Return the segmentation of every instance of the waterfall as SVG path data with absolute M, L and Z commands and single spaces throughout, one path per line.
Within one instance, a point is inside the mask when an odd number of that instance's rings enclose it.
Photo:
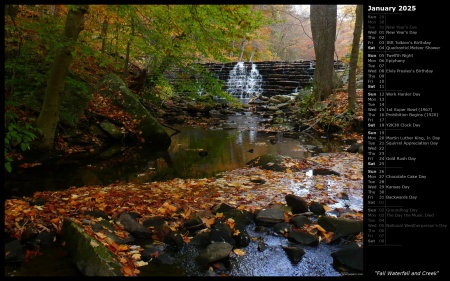
M 249 74 L 244 62 L 238 62 L 229 73 L 229 76 L 226 82 L 226 92 L 235 97 L 240 99 L 243 103 L 247 102 L 249 98 L 259 95 L 263 92 L 262 87 L 262 77 L 257 69 L 255 64 L 253 62 Z

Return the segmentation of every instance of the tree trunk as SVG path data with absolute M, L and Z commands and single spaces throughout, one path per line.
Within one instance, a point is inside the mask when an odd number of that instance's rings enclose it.
M 128 75 L 128 68 L 130 52 L 130 48 L 132 39 L 131 37 L 127 42 L 126 54 L 124 66 L 123 71 L 123 77 L 124 81 L 125 81 Z M 131 18 L 131 36 L 134 36 L 134 19 L 132 15 Z
M 314 43 L 314 49 L 316 61 L 313 82 L 313 92 L 319 100 L 324 100 L 333 93 L 334 86 L 333 82 L 334 66 L 335 36 L 336 38 L 337 9 L 337 5 L 310 5 L 310 14 L 312 38 Z
M 37 120 L 37 128 L 41 130 L 43 140 L 35 147 L 40 150 L 51 150 L 53 146 L 56 129 L 59 118 L 60 109 L 62 94 L 64 87 L 66 75 L 72 59 L 72 53 L 79 34 L 84 28 L 84 15 L 88 13 L 89 5 L 79 5 L 70 9 L 66 18 L 64 33 L 62 37 L 63 46 L 59 50 L 51 67 L 46 89 L 43 103 L 40 114 Z
M 101 32 L 102 40 L 101 53 L 105 53 L 106 45 L 107 36 L 108 28 L 108 20 L 109 19 L 105 18 L 102 27 Z
M 354 111 L 356 106 L 356 71 L 359 53 L 359 49 L 360 39 L 362 31 L 363 19 L 363 5 L 357 5 L 356 10 L 356 16 L 351 53 L 349 67 L 348 92 L 348 111 Z

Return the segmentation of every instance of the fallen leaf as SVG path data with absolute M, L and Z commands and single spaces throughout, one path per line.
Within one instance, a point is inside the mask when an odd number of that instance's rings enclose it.
M 247 253 L 241 249 L 234 249 L 233 252 L 238 255 L 241 256 L 245 255 Z

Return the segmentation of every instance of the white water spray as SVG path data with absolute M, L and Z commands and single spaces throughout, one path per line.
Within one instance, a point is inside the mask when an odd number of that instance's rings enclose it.
M 229 77 L 226 83 L 226 92 L 227 92 L 234 97 L 241 99 L 241 101 L 245 103 L 249 98 L 257 96 L 263 92 L 262 87 L 262 77 L 257 69 L 255 64 L 252 63 L 252 67 L 249 74 L 243 62 L 238 62 L 229 73 Z

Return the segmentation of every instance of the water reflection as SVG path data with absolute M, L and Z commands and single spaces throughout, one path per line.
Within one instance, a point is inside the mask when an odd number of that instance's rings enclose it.
M 92 157 L 68 164 L 55 164 L 48 166 L 38 166 L 24 170 L 16 171 L 5 178 L 5 190 L 7 198 L 14 196 L 31 196 L 35 191 L 48 190 L 62 190 L 73 186 L 77 187 L 97 185 L 107 185 L 113 183 L 143 183 L 153 181 L 161 181 L 174 178 L 194 178 L 209 177 L 221 172 L 243 167 L 251 160 L 259 156 L 267 153 L 284 155 L 299 159 L 306 156 L 308 144 L 315 140 L 307 141 L 285 137 L 280 133 L 266 133 L 253 130 L 257 125 L 258 119 L 254 117 L 244 116 L 231 116 L 228 121 L 237 123 L 237 129 L 226 130 L 222 129 L 208 129 L 189 127 L 178 127 L 180 132 L 172 137 L 172 143 L 168 150 L 158 151 L 151 147 L 145 147 L 137 148 L 113 147 L 96 157 Z

